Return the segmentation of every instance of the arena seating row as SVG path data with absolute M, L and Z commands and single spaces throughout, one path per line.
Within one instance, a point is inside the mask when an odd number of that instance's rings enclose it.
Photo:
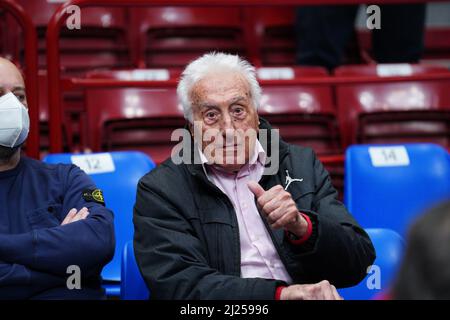
M 263 94 L 259 113 L 279 129 L 283 138 L 289 142 L 313 147 L 319 155 L 341 153 L 348 145 L 358 143 L 432 142 L 450 148 L 450 94 L 448 90 L 450 80 L 414 80 L 416 76 L 438 73 L 450 75 L 450 71 L 445 68 L 419 65 L 372 65 L 368 66 L 347 66 L 338 68 L 334 74 L 340 76 L 355 77 L 368 75 L 377 76 L 382 80 L 385 72 L 408 72 L 403 81 L 390 82 L 386 77 L 386 82 L 337 84 L 331 85 L 313 82 L 318 79 L 330 79 L 322 68 L 260 68 L 258 72 L 263 89 Z M 175 84 L 179 74 L 162 69 L 89 72 L 87 77 L 91 79 L 114 79 L 118 81 L 149 80 L 167 80 L 167 88 L 131 88 L 123 87 L 85 88 L 85 101 L 79 101 L 83 106 L 89 137 L 85 137 L 88 148 L 94 151 L 123 149 L 126 145 L 131 148 L 147 151 L 158 163 L 168 155 L 164 147 L 174 145 L 170 141 L 170 134 L 174 128 L 182 127 L 184 123 L 182 109 L 176 100 Z M 41 120 L 46 121 L 48 113 L 45 90 L 41 95 Z M 74 108 L 67 104 L 65 110 L 68 115 Z M 297 80 L 305 80 L 298 84 L 291 82 Z M 70 116 L 65 126 L 69 127 Z
M 380 145 L 354 145 L 346 150 L 346 162 L 345 205 L 369 235 L 373 242 L 377 253 L 377 259 L 365 279 L 355 287 L 340 290 L 340 294 L 346 299 L 373 299 L 378 294 L 386 293 L 398 269 L 404 249 L 404 239 L 409 225 L 427 208 L 445 199 L 450 199 L 450 154 L 442 147 L 432 144 L 412 144 Z M 109 295 L 119 296 L 123 299 L 147 299 L 149 292 L 143 280 L 135 261 L 132 243 L 133 228 L 132 223 L 132 210 L 135 199 L 136 185 L 141 176 L 153 169 L 155 165 L 149 157 L 141 152 L 122 152 L 100 153 L 86 155 L 56 154 L 48 156 L 45 161 L 51 163 L 74 163 L 90 174 L 98 186 L 103 189 L 108 206 L 115 212 L 121 214 L 115 216 L 116 246 L 115 258 L 103 270 L 104 285 Z M 120 184 L 111 182 L 121 180 Z
M 82 9 L 82 28 L 78 30 L 62 29 L 61 39 L 62 67 L 66 73 L 78 73 L 100 67 L 111 68 L 137 67 L 141 68 L 182 67 L 189 61 L 207 51 L 215 50 L 242 54 L 257 66 L 295 65 L 295 34 L 294 30 L 295 10 L 294 6 L 278 7 L 197 7 L 112 8 L 92 7 Z M 38 31 L 40 67 L 45 69 L 45 31 L 51 16 L 63 1 L 32 0 L 14 0 L 24 7 L 27 12 L 33 12 L 32 19 Z M 424 60 L 450 59 L 450 46 L 448 42 L 450 28 L 429 28 L 426 33 Z M 19 41 L 18 30 L 10 17 L 6 22 L 9 31 L 7 37 L 7 52 L 18 59 L 23 54 L 24 44 Z M 357 47 L 366 52 L 365 56 L 370 56 L 370 36 L 364 32 L 359 32 Z
M 319 156 L 341 154 L 350 145 L 358 143 L 384 143 L 433 142 L 450 150 L 450 71 L 443 67 L 401 64 L 397 65 L 370 65 L 344 66 L 337 69 L 334 75 L 348 78 L 351 82 L 339 84 L 325 84 L 317 81 L 333 79 L 325 70 L 317 67 L 271 68 L 259 68 L 258 73 L 263 89 L 263 94 L 259 114 L 269 120 L 274 127 L 279 128 L 282 138 L 291 143 L 312 147 Z M 88 149 L 92 151 L 139 150 L 149 154 L 157 164 L 170 156 L 170 151 L 177 141 L 171 141 L 171 132 L 184 126 L 182 107 L 178 104 L 176 96 L 176 82 L 180 71 L 161 69 L 137 69 L 116 71 L 92 71 L 87 74 L 87 79 L 125 81 L 142 80 L 167 82 L 167 86 L 160 88 L 108 87 L 85 88 L 82 97 L 69 92 L 65 94 L 63 134 L 69 151 Z M 332 164 L 327 166 L 341 195 L 343 188 L 344 169 L 342 163 Z M 41 118 L 44 129 L 47 119 L 46 90 L 41 95 Z M 420 75 L 447 74 L 447 80 L 420 80 Z M 74 131 L 81 131 L 82 146 L 77 149 L 72 147 Z M 379 82 L 352 82 L 353 77 L 375 76 Z M 404 81 L 391 82 L 389 76 L 403 76 Z M 41 75 L 42 83 L 46 82 L 45 75 Z M 41 147 L 46 147 L 44 139 Z
M 168 68 L 171 78 L 175 77 L 178 70 L 194 57 L 212 49 L 243 54 L 258 66 L 293 65 L 295 46 L 293 27 L 295 7 L 274 7 L 269 10 L 264 7 L 165 7 L 143 8 L 93 8 L 82 8 L 82 27 L 79 31 L 62 28 L 61 40 L 62 68 L 66 76 L 94 74 L 93 69 L 154 68 Z M 442 105 L 448 105 L 448 96 L 443 88 L 446 84 L 415 84 L 409 81 L 406 85 L 400 84 L 392 85 L 386 90 L 382 84 L 365 86 L 345 85 L 337 87 L 276 85 L 276 89 L 269 86 L 264 86 L 266 102 L 261 109 L 261 114 L 269 118 L 280 129 L 283 136 L 290 142 L 313 146 L 319 154 L 334 154 L 352 143 L 395 141 L 432 141 L 448 147 L 447 115 L 443 116 Z M 101 112 L 102 117 L 109 127 L 105 128 L 103 121 L 94 121 L 98 107 L 88 107 L 94 102 L 104 105 L 108 100 L 91 99 L 91 95 L 103 94 L 98 90 L 80 90 L 64 94 L 64 115 L 63 133 L 67 151 L 104 148 L 110 150 L 124 148 L 122 141 L 128 141 L 126 130 L 132 123 L 138 127 L 148 127 L 148 118 L 144 122 L 134 118 L 146 118 L 146 109 L 159 107 L 149 103 L 137 114 L 130 116 L 131 107 L 124 105 L 109 105 L 110 110 Z M 33 12 L 32 18 L 38 31 L 40 68 L 45 69 L 45 31 L 49 20 L 61 1 L 37 0 L 33 1 L 15 0 L 29 12 Z M 2 47 L 20 60 L 24 49 L 11 17 L 3 22 L 9 24 Z M 45 70 L 40 70 L 40 102 L 44 150 L 49 141 L 45 138 L 47 114 L 47 84 Z M 364 67 L 342 67 L 336 71 L 336 75 L 357 76 L 363 74 L 376 74 L 377 68 L 372 66 L 363 71 Z M 153 141 L 134 140 L 144 148 L 163 150 L 167 134 L 163 132 L 154 135 Z M 439 29 L 440 37 L 434 36 L 434 48 L 439 47 L 440 56 L 445 55 L 446 42 L 437 40 L 445 38 L 445 29 Z M 300 71 L 294 68 L 294 77 L 309 76 L 315 77 L 326 76 L 322 70 Z M 102 126 L 102 133 L 89 138 L 92 127 L 89 122 Z M 414 69 L 410 75 L 430 73 L 433 67 Z M 150 91 L 135 90 L 133 94 L 144 101 Z M 133 90 L 123 89 L 110 94 L 118 94 L 127 99 Z M 180 123 L 172 118 L 166 125 L 171 127 Z M 151 119 L 158 118 L 156 111 L 152 111 Z M 113 70 L 109 76 L 103 71 L 105 77 L 115 77 Z M 427 118 L 419 122 L 413 122 L 417 118 Z M 152 151 L 157 162 L 160 156 Z M 399 111 L 395 115 L 384 111 Z M 161 111 L 168 110 L 165 104 Z M 125 118 L 129 124 L 122 123 Z M 433 115 L 428 109 L 435 110 Z

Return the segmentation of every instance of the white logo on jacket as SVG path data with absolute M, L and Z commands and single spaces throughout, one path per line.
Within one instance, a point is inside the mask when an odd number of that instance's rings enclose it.
M 287 190 L 287 189 L 292 182 L 302 182 L 303 180 L 303 178 L 299 179 L 291 178 L 289 174 L 288 170 L 286 170 L 285 190 Z

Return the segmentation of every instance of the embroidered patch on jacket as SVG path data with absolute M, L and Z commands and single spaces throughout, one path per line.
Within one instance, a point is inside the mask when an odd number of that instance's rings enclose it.
M 103 194 L 101 190 L 99 189 L 88 189 L 83 191 L 82 196 L 85 201 L 91 202 L 95 202 L 105 206 L 105 203 Z

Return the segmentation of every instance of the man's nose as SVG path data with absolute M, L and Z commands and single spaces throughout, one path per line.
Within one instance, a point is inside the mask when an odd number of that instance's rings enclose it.
M 235 133 L 235 129 L 234 124 L 232 117 L 228 114 L 227 114 L 222 118 L 221 129 L 222 136 L 224 139 L 224 143 L 227 144 L 231 143 L 234 141 L 235 137 L 234 138 Z
M 232 117 L 227 113 L 223 116 L 221 126 L 221 130 L 224 134 L 226 132 L 224 131 L 234 130 L 234 123 Z

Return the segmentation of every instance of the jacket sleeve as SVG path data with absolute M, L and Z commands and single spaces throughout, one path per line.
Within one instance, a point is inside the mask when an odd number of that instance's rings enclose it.
M 152 299 L 270 299 L 274 299 L 277 285 L 284 285 L 279 281 L 256 278 L 248 279 L 222 274 L 208 265 L 205 250 L 190 224 L 188 220 L 183 217 L 180 210 L 168 200 L 168 196 L 156 188 L 141 181 L 138 186 L 137 199 L 134 211 L 134 223 L 135 227 L 134 248 L 136 259 L 141 272 L 150 290 Z
M 115 244 L 114 237 L 113 217 L 112 212 L 99 203 L 86 201 L 82 196 L 83 189 L 95 189 L 95 185 L 87 175 L 77 167 L 72 166 L 68 174 L 63 203 L 63 219 L 71 208 L 79 210 L 84 206 L 88 208 L 90 213 L 86 219 L 61 226 L 49 228 L 36 229 L 28 233 L 16 234 L 0 234 L 0 259 L 11 264 L 19 264 L 38 271 L 61 275 L 66 275 L 67 267 L 71 265 L 80 266 L 82 277 L 100 273 L 104 265 L 112 259 Z
M 26 299 L 30 297 L 34 294 L 43 290 L 54 287 L 64 285 L 65 279 L 61 277 L 54 276 L 36 271 L 28 268 L 22 265 L 5 263 L 0 260 L 0 299 Z
M 299 208 L 300 211 L 307 214 L 316 226 L 313 236 L 314 245 L 308 250 L 299 246 L 288 244 L 289 248 L 296 254 L 308 282 L 313 283 L 326 279 L 338 287 L 346 287 L 356 285 L 366 276 L 368 267 L 375 261 L 375 250 L 370 239 L 367 234 L 357 223 L 341 202 L 337 200 L 337 191 L 332 185 L 330 176 L 313 152 L 313 167 L 315 179 L 315 191 L 311 210 Z

